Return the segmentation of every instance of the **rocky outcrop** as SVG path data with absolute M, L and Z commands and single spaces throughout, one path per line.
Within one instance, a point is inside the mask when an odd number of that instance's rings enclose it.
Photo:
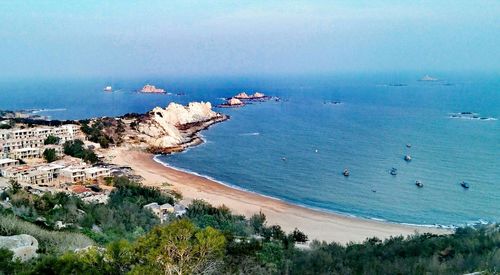
M 142 118 L 137 127 L 137 135 L 142 146 L 154 153 L 170 153 L 184 150 L 186 147 L 198 144 L 202 142 L 197 133 L 215 123 L 228 119 L 228 117 L 222 114 L 213 111 L 210 102 L 193 102 L 185 106 L 174 103 L 170 103 L 167 108 L 156 107 Z
M 255 94 L 248 95 L 247 93 L 243 92 L 242 92 L 232 97 L 236 99 L 247 100 L 255 100 L 262 99 L 266 98 L 266 95 L 262 93 L 258 92 L 254 93 Z
M 224 103 L 217 106 L 222 108 L 226 107 L 240 107 L 245 105 L 242 101 L 236 98 L 230 98 Z
M 166 91 L 164 89 L 158 88 L 153 85 L 146 84 L 140 91 L 142 93 L 166 93 Z
M 242 92 L 234 96 L 234 98 L 239 99 L 250 99 L 251 97 L 247 94 L 244 92 Z
M 19 235 L 7 236 L 0 236 L 0 248 L 5 248 L 11 250 L 14 254 L 13 259 L 18 259 L 23 262 L 31 259 L 37 257 L 38 241 L 34 237 L 24 234 Z

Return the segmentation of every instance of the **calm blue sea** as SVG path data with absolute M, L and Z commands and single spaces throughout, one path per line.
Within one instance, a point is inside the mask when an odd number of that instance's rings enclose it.
M 436 74 L 443 82 L 419 82 L 420 74 L 388 74 L 384 75 L 357 75 L 301 77 L 108 80 L 98 79 L 38 80 L 0 80 L 0 109 L 47 109 L 40 113 L 58 119 L 76 119 L 97 116 L 121 115 L 130 112 L 144 112 L 158 105 L 165 106 L 172 101 L 183 103 L 195 100 L 209 101 L 215 104 L 221 102 L 220 98 L 230 96 L 240 91 L 261 91 L 270 95 L 278 96 L 283 100 L 252 104 L 243 108 L 219 110 L 230 115 L 230 120 L 212 127 L 203 133 L 206 143 L 183 153 L 157 157 L 163 162 L 174 167 L 198 173 L 227 184 L 307 207 L 357 216 L 403 223 L 430 225 L 458 225 L 481 222 L 500 222 L 500 120 L 500 80 L 499 75 Z M 133 92 L 148 82 L 182 95 L 145 95 Z M 449 118 L 453 113 L 472 112 L 477 116 L 492 119 Z M 106 93 L 101 90 L 105 85 L 112 85 L 116 92 Z M 352 174 L 346 179 L 341 172 L 347 166 Z M 466 191 L 459 184 L 463 179 L 471 185 Z M 399 170 L 395 177 L 388 173 L 393 166 Z M 402 159 L 407 153 L 414 159 L 408 163 Z M 415 185 L 415 180 L 420 180 L 425 186 L 419 189 Z M 342 104 L 328 104 L 339 100 Z

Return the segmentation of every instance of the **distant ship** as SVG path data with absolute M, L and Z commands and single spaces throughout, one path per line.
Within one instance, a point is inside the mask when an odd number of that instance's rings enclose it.
M 112 86 L 106 86 L 103 90 L 106 92 L 112 92 Z
M 436 81 L 439 79 L 429 76 L 430 75 L 426 75 L 419 80 L 421 81 Z

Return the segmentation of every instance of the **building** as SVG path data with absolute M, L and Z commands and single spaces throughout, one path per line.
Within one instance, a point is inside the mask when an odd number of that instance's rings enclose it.
M 16 159 L 26 159 L 39 158 L 41 155 L 40 149 L 38 148 L 33 148 L 27 147 L 29 148 L 22 148 L 11 150 L 8 154 L 9 158 Z
M 84 170 L 85 176 L 88 179 L 95 179 L 101 177 L 105 177 L 110 176 L 110 169 L 106 168 L 98 167 L 89 167 L 91 168 L 87 168 Z
M 68 167 L 67 167 L 60 170 L 60 177 L 62 181 L 64 181 L 72 183 L 83 182 L 85 179 L 85 173 L 83 168 L 75 167 L 70 167 L 72 166 Z
M 84 182 L 84 181 L 88 180 L 99 179 L 98 178 L 110 176 L 110 169 L 101 167 L 74 167 L 70 166 L 60 170 L 60 177 L 61 181 L 64 181 L 72 183 Z
M 19 165 L 19 161 L 15 159 L 12 159 L 7 158 L 3 159 L 0 159 L 0 170 L 2 170 L 4 168 L 11 167 Z
M 159 218 L 162 223 L 167 220 L 168 220 L 168 215 L 175 212 L 174 208 L 175 207 L 167 203 L 162 205 L 157 204 L 159 203 L 154 202 L 143 206 L 144 209 L 148 209 L 149 210 L 155 215 Z

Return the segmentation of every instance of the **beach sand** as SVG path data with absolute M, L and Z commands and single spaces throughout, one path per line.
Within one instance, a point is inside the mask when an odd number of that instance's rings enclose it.
M 344 244 L 350 242 L 361 242 L 370 237 L 386 238 L 390 236 L 407 235 L 426 232 L 440 234 L 447 233 L 451 231 L 435 228 L 421 227 L 381 222 L 316 211 L 253 193 L 231 188 L 203 177 L 180 171 L 167 167 L 153 160 L 153 155 L 138 151 L 121 148 L 110 149 L 107 154 L 115 164 L 130 166 L 136 173 L 144 178 L 143 184 L 149 186 L 156 186 L 161 187 L 164 182 L 169 183 L 173 189 L 183 194 L 183 203 L 187 204 L 194 199 L 202 199 L 215 206 L 226 205 L 235 213 L 249 217 L 253 214 L 262 211 L 266 216 L 268 225 L 279 224 L 285 231 L 289 232 L 296 228 L 308 235 L 310 240 L 333 241 Z

